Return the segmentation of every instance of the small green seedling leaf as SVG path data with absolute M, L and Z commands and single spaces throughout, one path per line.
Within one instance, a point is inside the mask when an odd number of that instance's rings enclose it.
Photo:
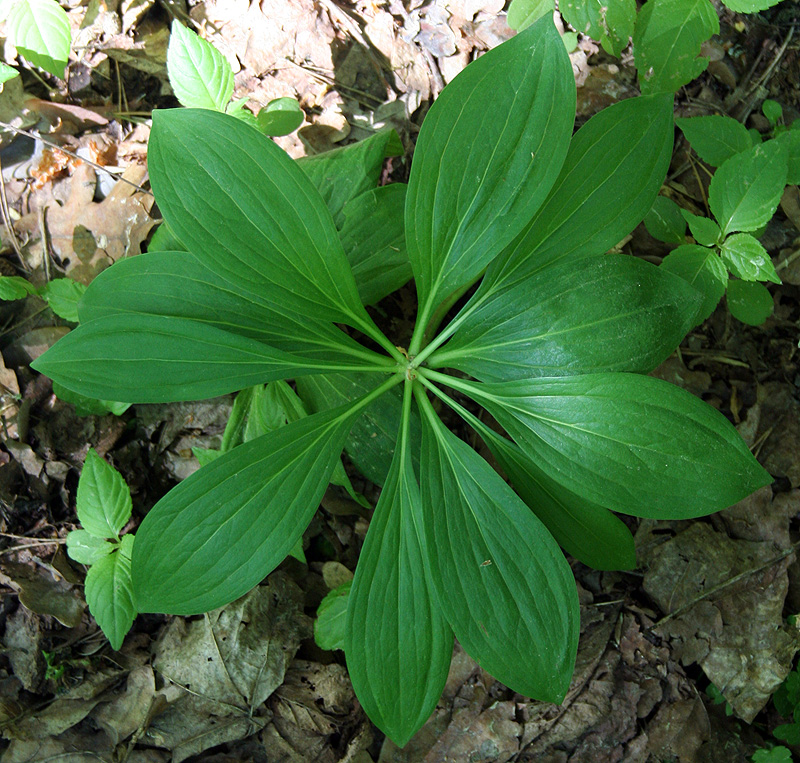
M 686 222 L 681 213 L 681 209 L 678 204 L 671 199 L 663 196 L 658 196 L 655 200 L 652 207 L 643 220 L 645 227 L 652 237 L 665 243 L 684 244 L 685 240 Z
M 771 140 L 730 158 L 719 167 L 712 178 L 709 189 L 709 206 L 725 235 L 735 231 L 753 231 L 768 223 L 776 211 L 785 187 L 787 174 L 787 151 L 781 141 Z
M 792 763 L 793 759 L 791 751 L 787 748 L 779 745 L 769 749 L 759 749 L 755 751 L 751 759 L 753 763 Z
M 63 79 L 70 52 L 71 34 L 69 19 L 63 8 L 54 0 L 19 0 L 12 7 L 7 20 L 6 31 L 9 38 L 18 51 L 33 64 L 58 77 Z
M 785 742 L 791 745 L 800 745 L 800 723 L 793 723 L 789 724 L 783 724 L 776 726 L 773 730 L 773 736 L 777 739 Z
M 508 9 L 507 22 L 510 28 L 519 31 L 523 30 L 548 13 L 552 14 L 555 8 L 554 0 L 512 0 L 511 4 Z
M 78 416 L 100 416 L 110 413 L 116 416 L 120 416 L 130 407 L 130 403 L 125 403 L 113 401 L 101 400 L 86 397 L 64 387 L 57 382 L 53 381 L 53 391 L 57 398 L 73 405 Z
M 11 301 L 21 299 L 36 293 L 36 288 L 28 281 L 24 278 L 19 276 L 0 276 L 0 300 Z
M 732 280 L 728 282 L 727 295 L 727 301 L 729 309 L 732 315 L 743 323 L 753 326 L 761 326 L 774 311 L 774 302 L 772 296 L 763 284 L 757 282 L 740 280 Z
M 698 245 L 685 245 L 679 247 L 664 258 L 661 267 L 679 276 L 694 286 L 702 296 L 703 300 L 695 318 L 695 324 L 701 323 L 709 317 L 725 293 L 728 282 L 728 271 L 715 251 Z
M 744 13 L 755 13 L 766 9 L 778 4 L 782 0 L 723 0 L 723 4 L 735 12 Z
M 350 590 L 354 581 L 350 580 L 332 590 L 324 597 L 317 610 L 317 617 L 314 623 L 314 639 L 318 647 L 326 650 L 345 649 L 347 613 Z
M 0 85 L 4 84 L 4 83 L 13 79 L 19 75 L 19 70 L 15 68 L 4 63 L 0 62 Z
M 573 52 L 576 48 L 578 43 L 578 35 L 574 32 L 564 32 L 561 36 L 566 50 L 569 53 Z
M 800 704 L 800 670 L 796 668 L 789 673 L 773 695 L 773 702 L 777 711 L 785 718 L 791 718 L 795 710 Z
M 259 129 L 258 121 L 255 114 L 244 106 L 248 103 L 248 98 L 243 98 L 229 103 L 225 109 L 225 113 L 235 117 L 255 128 Z
M 85 583 L 85 597 L 91 613 L 110 642 L 112 649 L 119 650 L 126 635 L 130 629 L 136 614 L 136 610 L 133 601 L 131 570 L 131 557 L 134 544 L 134 535 L 128 534 L 123 537 L 116 550 L 94 563 L 87 572 Z
M 758 240 L 751 235 L 746 233 L 732 234 L 727 238 L 721 248 L 721 257 L 735 276 L 746 281 L 770 281 L 774 283 L 782 283 L 767 252 Z
M 233 93 L 234 81 L 232 68 L 223 55 L 212 45 L 175 19 L 172 24 L 167 56 L 167 70 L 170 84 L 180 103 L 185 107 L 210 109 L 220 111 L 224 110 Z
M 78 303 L 86 290 L 86 286 L 69 278 L 61 278 L 48 282 L 39 292 L 40 296 L 45 300 L 54 313 L 65 320 L 78 323 Z
M 770 99 L 765 99 L 762 104 L 762 112 L 774 128 L 781 120 L 783 117 L 783 108 L 777 101 Z
M 679 118 L 675 120 L 677 125 L 699 157 L 713 167 L 717 167 L 730 158 L 752 147 L 752 141 L 747 128 L 735 119 L 727 116 L 712 115 L 687 118 Z
M 271 101 L 257 113 L 257 126 L 266 136 L 279 136 L 288 135 L 301 126 L 306 116 L 295 98 L 283 97 Z
M 563 0 L 559 4 L 559 11 L 567 22 L 578 31 L 598 41 L 609 54 L 619 56 L 628 44 L 633 33 L 636 19 L 636 0 Z
M 130 518 L 132 507 L 130 492 L 128 487 L 121 475 L 90 447 L 78 485 L 76 505 L 79 521 L 85 530 L 99 538 L 117 538 L 120 531 Z
M 675 91 L 700 75 L 707 67 L 709 59 L 699 55 L 702 43 L 719 32 L 719 21 L 717 13 L 710 0 L 648 0 L 639 13 L 633 38 L 635 61 L 643 94 Z
M 67 554 L 76 562 L 87 565 L 92 565 L 110 553 L 115 549 L 115 545 L 109 541 L 92 534 L 85 530 L 75 530 L 68 533 L 66 540 Z
M 719 227 L 716 222 L 708 218 L 695 215 L 685 210 L 681 210 L 681 214 L 688 224 L 691 233 L 697 243 L 703 246 L 712 246 L 718 243 L 721 236 L 721 232 Z

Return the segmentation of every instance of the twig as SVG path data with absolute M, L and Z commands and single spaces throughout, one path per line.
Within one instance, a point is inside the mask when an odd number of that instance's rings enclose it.
M 43 137 L 38 133 L 16 127 L 6 122 L 0 121 L 0 128 L 7 129 L 18 134 L 40 141 L 47 146 L 62 152 L 75 159 L 85 163 L 100 171 L 112 176 L 118 180 L 131 186 L 143 193 L 152 196 L 151 192 L 122 176 L 124 170 L 119 170 L 115 171 L 101 165 L 93 161 L 80 156 L 70 150 L 59 145 Z
M 0 162 L 0 209 L 2 212 L 4 225 L 9 236 L 13 247 L 21 264 L 23 263 L 22 253 L 13 225 L 10 214 L 10 208 L 7 199 L 6 189 L 4 179 L 2 173 L 2 162 Z
M 19 551 L 34 548 L 38 548 L 43 545 L 52 544 L 60 545 L 66 543 L 66 539 L 59 539 L 41 543 L 23 544 L 24 545 L 14 546 L 0 550 L 0 556 Z

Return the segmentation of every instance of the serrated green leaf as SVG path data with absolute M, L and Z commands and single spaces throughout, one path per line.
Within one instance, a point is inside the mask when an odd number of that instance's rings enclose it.
M 772 315 L 774 308 L 774 302 L 771 294 L 763 284 L 756 282 L 737 280 L 732 280 L 728 282 L 727 295 L 727 304 L 732 315 L 740 321 L 752 326 L 760 326 Z
M 579 626 L 578 603 L 573 575 L 558 546 L 535 515 L 475 451 L 449 431 L 436 416 L 426 398 L 418 396 L 423 409 L 423 446 L 421 459 L 422 521 L 426 556 L 431 566 L 431 577 L 440 606 L 462 647 L 491 675 L 519 693 L 545 701 L 561 702 L 568 688 L 576 656 Z
M 139 527 L 133 559 L 133 576 L 137 609 L 142 612 L 161 612 L 177 614 L 195 614 L 222 606 L 247 592 L 279 564 L 296 545 L 318 506 L 359 408 L 350 404 L 301 419 L 229 451 L 184 480 L 153 507 Z M 219 542 L 220 527 L 225 529 L 224 544 Z
M 20 53 L 32 63 L 53 75 L 63 79 L 70 52 L 71 34 L 69 19 L 63 8 L 54 0 L 19 0 L 12 7 L 6 23 L 6 32 L 10 40 Z
M 720 229 L 716 222 L 708 218 L 695 215 L 684 209 L 680 212 L 687 223 L 688 223 L 690 231 L 697 243 L 704 246 L 713 246 L 719 242 L 721 235 Z
M 95 563 L 110 553 L 115 549 L 115 545 L 105 539 L 92 534 L 85 530 L 74 530 L 67 534 L 66 542 L 67 552 L 71 559 L 81 564 L 90 565 Z
M 92 566 L 87 573 L 85 583 L 85 597 L 91 613 L 110 642 L 112 649 L 119 651 L 137 613 L 133 601 L 131 578 L 131 555 L 134 545 L 134 535 L 125 535 L 117 550 L 101 559 Z
M 120 531 L 130 518 L 132 509 L 130 490 L 120 474 L 90 447 L 86 457 L 78 485 L 76 503 L 76 509 L 79 521 L 86 531 L 99 538 L 117 538 Z
M 424 121 L 417 142 L 410 175 L 405 215 L 407 245 L 419 295 L 420 313 L 417 331 L 423 329 L 435 307 L 459 287 L 472 282 L 498 253 L 521 231 L 542 203 L 557 177 L 569 144 L 574 116 L 574 78 L 567 53 L 551 19 L 544 17 L 523 32 L 477 59 L 454 79 L 433 104 Z
M 603 48 L 611 55 L 619 56 L 628 43 L 633 34 L 636 17 L 636 0 L 563 0 L 559 4 L 559 10 L 566 21 L 578 31 L 600 42 Z
M 314 156 L 298 159 L 297 164 L 309 178 L 322 196 L 339 230 L 345 221 L 344 211 L 345 205 L 365 192 L 376 187 L 379 181 L 385 158 L 397 155 L 396 145 L 399 141 L 395 130 L 387 130 L 378 133 L 367 139 Z
M 293 313 L 295 318 L 342 322 L 371 333 L 373 324 L 360 302 L 356 285 L 330 214 L 312 183 L 282 149 L 236 118 L 212 111 L 189 109 L 156 110 L 148 150 L 148 167 L 154 192 L 165 219 L 181 241 L 206 266 L 231 283 L 239 293 L 265 306 L 279 306 L 283 314 Z
M 643 221 L 647 230 L 653 238 L 666 243 L 684 244 L 685 240 L 686 222 L 683 217 L 679 205 L 671 199 L 663 196 L 658 196 Z
M 555 9 L 554 0 L 512 0 L 508 10 L 507 21 L 510 28 L 518 31 L 522 31 L 542 17 L 548 14 L 552 14 Z
M 60 317 L 71 322 L 78 322 L 78 303 L 86 290 L 86 286 L 69 278 L 61 278 L 49 282 L 39 291 L 40 295 L 54 312 Z
M 700 75 L 708 64 L 709 59 L 699 55 L 702 43 L 719 32 L 719 18 L 710 0 L 648 0 L 639 13 L 633 38 L 635 62 L 643 94 L 675 91 Z
M 167 54 L 167 70 L 170 84 L 180 103 L 185 107 L 209 109 L 223 111 L 233 93 L 234 83 L 233 72 L 230 65 L 223 55 L 211 44 L 186 27 L 179 21 L 173 19 Z
M 675 122 L 699 157 L 713 167 L 719 167 L 723 162 L 735 155 L 751 148 L 752 142 L 746 127 L 736 120 L 727 116 L 711 115 L 687 118 L 677 118 Z
M 362 302 L 367 305 L 374 304 L 409 281 L 413 275 L 406 248 L 403 215 L 407 186 L 401 183 L 394 183 L 367 191 L 349 202 L 343 209 L 345 219 L 340 232 L 340 237 L 354 274 Z
M 746 281 L 769 281 L 780 284 L 780 279 L 777 275 L 775 268 L 767 252 L 757 239 L 746 233 L 738 233 L 730 236 L 726 239 L 720 250 L 722 259 L 729 267 L 733 275 Z
M 0 300 L 11 301 L 21 299 L 36 293 L 36 288 L 25 278 L 18 276 L 0 276 Z
M 259 111 L 256 118 L 259 129 L 267 136 L 280 136 L 287 135 L 300 127 L 305 119 L 305 115 L 296 99 L 288 97 L 282 97 L 271 101 Z
M 463 390 L 486 408 L 523 449 L 551 478 L 599 505 L 636 516 L 686 518 L 706 515 L 731 505 L 773 480 L 757 462 L 740 436 L 723 415 L 683 389 L 655 378 L 633 374 L 607 373 L 561 378 L 526 380 L 491 385 L 451 381 L 453 386 Z
M 19 70 L 15 68 L 4 63 L 0 62 L 0 85 L 15 78 L 20 74 Z
M 281 312 L 280 306 L 267 305 L 238 291 L 235 286 L 204 265 L 189 252 L 153 252 L 119 261 L 95 278 L 78 306 L 81 324 L 108 316 L 140 314 L 190 319 L 264 343 L 283 351 L 294 353 L 310 360 L 334 361 L 346 364 L 357 358 L 381 361 L 382 357 L 367 350 L 330 323 Z
M 408 412 L 406 408 L 398 446 L 359 557 L 348 604 L 345 649 L 349 674 L 360 702 L 372 721 L 401 748 L 429 717 L 441 695 L 448 674 L 453 646 L 453 634 L 435 597 L 430 579 L 430 566 L 420 535 L 424 522 L 419 487 L 413 470 L 407 434 Z M 409 387 L 407 403 L 411 402 Z
M 324 597 L 317 610 L 317 615 L 314 625 L 314 641 L 322 649 L 331 651 L 337 649 L 343 650 L 345 646 L 346 624 L 350 590 L 354 581 L 350 580 L 332 590 Z
M 735 231 L 753 231 L 768 223 L 774 214 L 780 201 L 786 183 L 787 169 L 787 154 L 785 146 L 779 141 L 772 140 L 756 146 L 729 159 L 716 170 L 709 187 L 709 206 L 725 235 Z
M 38 358 L 31 367 L 79 394 L 99 399 L 121 398 L 123 402 L 140 403 L 207 399 L 267 381 L 318 372 L 326 367 L 337 370 L 337 363 L 305 360 L 256 341 L 197 321 L 165 316 L 118 314 L 100 318 L 80 325 Z
M 723 4 L 735 12 L 748 13 L 753 13 L 764 10 L 778 4 L 782 0 L 723 0 Z
M 715 251 L 698 245 L 685 245 L 677 248 L 663 259 L 661 267 L 685 280 L 697 289 L 703 298 L 694 321 L 696 325 L 707 319 L 714 310 L 725 292 L 728 282 L 728 274 L 727 269 Z
M 454 367 L 484 381 L 498 381 L 543 376 L 557 376 L 604 371 L 649 372 L 669 356 L 691 328 L 701 298 L 685 281 L 641 260 L 623 255 L 601 255 L 549 266 L 523 281 L 494 293 L 466 318 L 448 344 L 429 358 L 430 367 Z
M 787 181 L 788 184 L 800 184 L 800 130 L 796 129 L 792 129 L 781 134 L 777 139 L 783 144 L 787 151 L 788 166 Z M 800 120 L 796 120 L 795 124 L 800 125 Z
M 77 416 L 89 416 L 94 415 L 101 416 L 111 412 L 116 416 L 120 416 L 130 407 L 130 403 L 127 403 L 89 398 L 72 391 L 55 382 L 52 385 L 53 391 L 57 398 L 73 405 Z

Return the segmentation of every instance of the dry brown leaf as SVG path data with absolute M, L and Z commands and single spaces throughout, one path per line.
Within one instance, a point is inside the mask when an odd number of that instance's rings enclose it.
M 80 623 L 85 605 L 71 584 L 67 583 L 60 575 L 47 565 L 42 563 L 36 567 L 24 564 L 6 561 L 0 564 L 0 583 L 10 587 L 18 592 L 20 602 L 30 610 L 41 615 L 51 615 L 64 625 L 73 629 Z

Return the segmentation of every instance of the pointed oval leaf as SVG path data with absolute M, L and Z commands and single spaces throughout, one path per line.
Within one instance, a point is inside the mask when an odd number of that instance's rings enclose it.
M 66 540 L 67 552 L 70 558 L 81 564 L 90 565 L 95 563 L 113 551 L 115 547 L 112 543 L 85 530 L 75 530 L 68 533 Z
M 738 280 L 731 280 L 728 285 L 727 294 L 727 302 L 729 310 L 734 317 L 744 323 L 753 326 L 760 326 L 772 315 L 774 308 L 774 302 L 772 296 L 765 286 L 761 283 Z
M 682 244 L 685 242 L 686 222 L 681 213 L 681 209 L 677 203 L 671 199 L 663 196 L 658 196 L 643 221 L 647 230 L 653 238 L 666 243 Z
M 631 374 L 609 373 L 488 385 L 457 384 L 485 406 L 520 446 L 551 478 L 599 505 L 636 516 L 677 519 L 701 516 L 726 508 L 773 480 L 769 474 L 759 465 L 736 430 L 722 414 L 684 390 L 659 379 Z
M 129 488 L 119 472 L 98 455 L 93 448 L 89 448 L 78 485 L 76 503 L 76 509 L 79 521 L 85 530 L 99 538 L 116 538 L 119 532 L 131 517 L 132 503 Z
M 136 403 L 168 402 L 207 399 L 268 381 L 313 373 L 330 364 L 322 362 L 305 360 L 250 339 L 195 321 L 173 317 L 123 314 L 104 317 L 79 326 L 37 359 L 31 366 L 71 390 L 90 397 Z
M 486 291 L 499 285 L 525 279 L 532 273 L 565 257 L 574 262 L 577 258 L 606 252 L 625 237 L 644 217 L 652 206 L 665 177 L 672 154 L 673 138 L 672 98 L 669 94 L 628 99 L 599 112 L 574 134 L 561 172 L 546 201 L 527 227 L 491 265 L 475 298 L 480 299 Z
M 208 611 L 233 601 L 259 583 L 289 554 L 309 523 L 330 480 L 354 417 L 345 406 L 298 420 L 225 453 L 190 476 L 160 500 L 146 516 L 137 533 L 132 566 L 137 611 L 156 612 L 187 615 Z
M 35 65 L 56 76 L 63 79 L 70 52 L 71 38 L 71 30 L 68 16 L 56 0 L 18 0 L 13 6 L 7 19 L 6 32 L 12 43 L 22 55 Z
M 225 58 L 214 46 L 178 21 L 173 19 L 167 54 L 167 70 L 170 84 L 180 103 L 185 107 L 224 110 L 231 98 L 234 86 L 233 70 Z
M 737 277 L 747 281 L 770 281 L 774 283 L 781 283 L 768 253 L 757 239 L 748 233 L 737 233 L 728 237 L 722 246 L 720 251 L 722 259 L 728 266 L 733 274 Z
M 80 302 L 79 316 L 82 323 L 117 314 L 139 314 L 190 319 L 297 354 L 307 359 L 347 364 L 357 357 L 381 362 L 383 358 L 360 345 L 332 324 L 281 312 L 279 306 L 266 305 L 250 297 L 209 269 L 190 253 L 169 251 L 149 253 L 119 261 L 95 278 Z
M 435 306 L 457 288 L 474 280 L 492 259 L 515 237 L 543 202 L 564 161 L 574 119 L 575 87 L 569 57 L 550 17 L 541 19 L 523 32 L 474 61 L 448 85 L 428 112 L 420 132 L 412 164 L 405 214 L 408 251 L 416 279 L 420 305 Z
M 88 571 L 85 582 L 85 597 L 91 613 L 106 636 L 114 650 L 119 650 L 135 618 L 136 610 L 133 601 L 131 578 L 131 556 L 134 539 L 134 535 L 125 535 L 117 550 L 96 562 Z
M 429 365 L 434 368 L 442 366 L 457 368 L 483 381 L 498 381 L 541 376 L 558 376 L 597 371 L 620 371 L 649 372 L 669 356 L 691 328 L 700 303 L 700 295 L 682 279 L 667 273 L 644 261 L 624 255 L 602 255 L 573 262 L 560 263 L 544 269 L 523 282 L 496 291 L 468 316 L 445 347 L 431 356 Z
M 519 693 L 549 702 L 561 702 L 569 685 L 577 649 L 579 617 L 576 587 L 570 568 L 552 536 L 522 501 L 486 462 L 442 424 L 428 404 L 423 417 L 423 440 L 421 481 L 425 551 L 439 602 L 462 647 L 489 673 Z
M 756 146 L 729 159 L 716 170 L 709 187 L 709 205 L 724 234 L 736 231 L 753 231 L 767 224 L 774 214 L 780 201 L 786 183 L 787 171 L 787 154 L 785 146 L 779 141 L 772 140 Z
M 348 669 L 357 697 L 371 720 L 399 746 L 403 747 L 430 716 L 443 691 L 452 656 L 453 634 L 436 600 L 431 586 L 429 566 L 419 536 L 422 510 L 418 485 L 413 470 L 407 438 L 397 449 L 360 554 L 348 605 L 345 649 Z
M 728 271 L 715 251 L 699 245 L 685 245 L 677 248 L 663 259 L 660 267 L 682 278 L 696 288 L 702 296 L 702 300 L 693 324 L 697 325 L 708 318 L 714 310 L 725 292 L 728 282 Z
M 345 646 L 345 640 L 348 605 L 352 579 L 332 590 L 324 597 L 317 610 L 317 615 L 314 625 L 314 641 L 322 649 L 331 651 L 337 649 L 343 650 Z
M 153 190 L 162 213 L 177 236 L 199 260 L 256 301 L 312 318 L 359 325 L 369 320 L 358 298 L 355 282 L 330 214 L 312 183 L 282 149 L 245 123 L 227 114 L 195 109 L 156 110 L 148 150 L 148 164 Z
M 737 120 L 727 116 L 711 115 L 687 118 L 679 118 L 674 121 L 699 157 L 704 161 L 714 167 L 718 167 L 728 159 L 735 155 L 751 148 L 752 144 L 747 128 Z
M 281 97 L 271 101 L 259 111 L 256 119 L 259 130 L 268 136 L 280 136 L 287 135 L 300 127 L 305 119 L 305 115 L 296 99 L 289 97 Z
M 698 244 L 709 247 L 715 245 L 719 242 L 721 235 L 720 229 L 716 222 L 709 218 L 692 214 L 688 210 L 682 209 L 681 213 L 686 222 L 688 223 L 691 234 Z

